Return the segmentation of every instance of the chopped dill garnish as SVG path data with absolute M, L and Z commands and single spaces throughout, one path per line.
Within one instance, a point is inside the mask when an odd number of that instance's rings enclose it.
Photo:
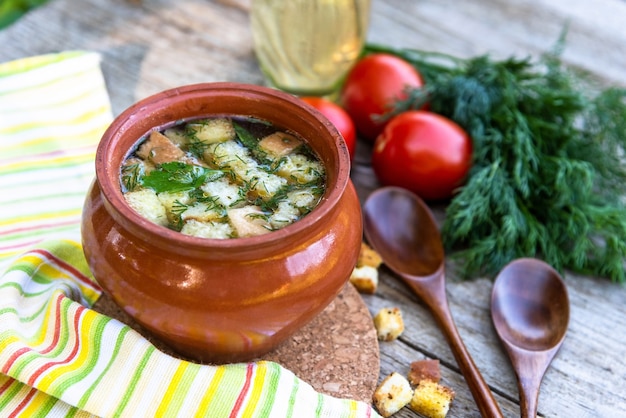
M 171 208 L 172 213 L 176 215 L 180 215 L 188 209 L 189 205 L 183 204 L 185 203 L 180 202 L 180 200 L 176 199 L 172 205 L 172 210 Z
M 122 184 L 126 192 L 135 190 L 138 186 L 142 184 L 142 177 L 144 173 L 143 165 L 139 163 L 134 163 L 132 164 L 123 165 L 121 170 L 122 176 Z
M 195 135 L 189 136 L 189 142 L 187 146 L 187 151 L 191 154 L 199 158 L 202 158 L 206 149 L 208 148 L 209 144 L 205 141 L 199 140 Z

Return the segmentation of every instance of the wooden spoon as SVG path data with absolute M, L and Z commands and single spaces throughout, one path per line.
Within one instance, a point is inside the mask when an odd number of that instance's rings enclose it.
M 496 401 L 462 341 L 449 310 L 445 287 L 444 261 L 444 252 L 440 234 L 432 213 L 426 205 L 418 196 L 407 190 L 395 187 L 385 187 L 377 190 L 370 195 L 363 207 L 364 230 L 369 243 L 382 257 L 386 265 L 405 281 L 430 309 L 446 338 L 483 417 L 501 417 L 502 414 Z
M 520 408 L 522 418 L 537 416 L 538 397 L 541 381 L 549 365 L 562 344 L 569 323 L 569 302 L 567 289 L 561 277 L 552 267 L 540 260 L 528 258 L 522 258 L 509 263 L 497 276 L 492 293 L 491 310 L 493 324 L 511 361 L 517 377 L 520 394 Z

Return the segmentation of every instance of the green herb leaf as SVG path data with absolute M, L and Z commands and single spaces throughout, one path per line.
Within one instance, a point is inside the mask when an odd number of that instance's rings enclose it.
M 258 139 L 253 136 L 248 130 L 239 124 L 233 123 L 234 128 L 238 138 L 241 143 L 247 148 L 253 151 L 258 148 Z
M 191 190 L 198 188 L 207 181 L 212 181 L 217 179 L 225 174 L 219 170 L 212 170 L 204 167 L 178 162 L 168 162 L 160 165 L 157 169 L 152 171 L 142 179 L 142 184 L 146 187 L 154 189 L 157 193 L 164 192 L 175 192 Z

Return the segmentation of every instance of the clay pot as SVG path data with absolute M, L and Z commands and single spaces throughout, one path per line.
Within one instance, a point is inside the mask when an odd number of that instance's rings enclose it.
M 139 102 L 118 116 L 103 136 L 96 155 L 96 178 L 87 197 L 83 213 L 82 236 L 85 255 L 95 277 L 107 294 L 132 318 L 180 354 L 199 362 L 223 363 L 251 360 L 271 350 L 317 315 L 335 298 L 347 281 L 356 262 L 362 237 L 362 221 L 359 201 L 349 178 L 350 162 L 348 151 L 338 132 L 327 119 L 297 98 L 269 88 L 235 83 L 210 83 L 187 86 L 162 92 Z M 219 114 L 230 114 L 256 117 L 270 121 L 279 127 L 299 133 L 322 159 L 327 171 L 327 190 L 320 204 L 302 219 L 280 230 L 256 237 L 220 240 L 191 237 L 152 223 L 134 212 L 126 203 L 121 192 L 119 176 L 121 163 L 139 140 L 152 130 L 180 121 Z

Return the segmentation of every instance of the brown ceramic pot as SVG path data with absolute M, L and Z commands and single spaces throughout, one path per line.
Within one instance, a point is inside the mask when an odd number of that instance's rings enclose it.
M 82 236 L 85 254 L 94 275 L 105 291 L 120 307 L 140 324 L 181 354 L 197 361 L 219 363 L 251 360 L 269 351 L 308 322 L 333 300 L 347 281 L 357 258 L 362 235 L 360 204 L 349 177 L 350 164 L 348 151 L 337 130 L 321 114 L 292 96 L 269 88 L 235 83 L 209 83 L 182 87 L 160 93 L 139 102 L 118 116 L 103 136 L 96 155 L 96 178 L 87 197 L 83 213 Z M 302 219 L 287 227 L 262 236 L 222 240 L 191 237 L 152 223 L 134 212 L 126 203 L 121 192 L 119 176 L 121 163 L 136 143 L 150 131 L 175 122 L 217 114 L 231 114 L 256 117 L 273 122 L 276 126 L 299 133 L 320 156 L 327 170 L 327 191 L 318 207 Z

